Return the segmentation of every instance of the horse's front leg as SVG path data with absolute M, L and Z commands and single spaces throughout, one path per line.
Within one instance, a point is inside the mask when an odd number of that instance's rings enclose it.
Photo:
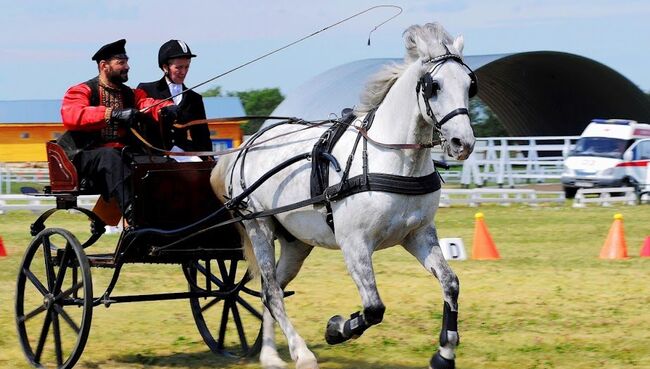
M 377 288 L 373 269 L 371 256 L 373 249 L 371 245 L 361 240 L 347 240 L 343 242 L 339 242 L 347 268 L 359 291 L 364 309 L 363 312 L 357 312 L 352 314 L 350 319 L 346 319 L 339 315 L 334 316 L 329 321 L 327 325 L 325 336 L 327 342 L 332 345 L 344 342 L 352 338 L 356 340 L 368 328 L 373 325 L 379 324 L 383 319 L 385 307 L 380 298 Z
M 276 276 L 275 256 L 273 242 L 273 235 L 270 226 L 263 220 L 258 220 L 245 221 L 244 224 L 251 242 L 256 260 L 263 278 L 262 291 L 262 299 L 265 306 L 273 317 L 278 323 L 288 342 L 291 358 L 296 362 L 296 369 L 318 369 L 317 361 L 314 355 L 308 348 L 305 342 L 295 329 L 287 316 L 283 299 L 283 290 Z M 264 319 L 269 319 L 269 314 L 265 314 Z
M 420 229 L 410 235 L 404 242 L 404 246 L 407 251 L 416 257 L 423 266 L 438 279 L 441 285 L 444 299 L 443 318 L 438 352 L 433 356 L 430 362 L 430 368 L 437 369 L 455 369 L 455 350 L 460 341 L 457 326 L 457 321 L 459 286 L 459 281 L 456 275 L 449 266 L 442 253 L 439 243 L 435 227 L 431 225 Z

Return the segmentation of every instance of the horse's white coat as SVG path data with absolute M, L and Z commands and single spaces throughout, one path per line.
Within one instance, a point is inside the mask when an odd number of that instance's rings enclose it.
M 416 257 L 424 267 L 439 279 L 442 286 L 444 300 L 457 312 L 458 280 L 447 264 L 441 252 L 433 222 L 440 196 L 438 192 L 415 196 L 378 192 L 362 192 L 332 203 L 335 233 L 326 225 L 324 206 L 310 206 L 277 215 L 244 222 L 245 230 L 254 258 L 249 261 L 257 264 L 264 280 L 264 299 L 268 310 L 264 314 L 264 344 L 260 357 L 263 368 L 285 367 L 275 349 L 271 316 L 275 318 L 287 338 L 291 355 L 298 368 L 317 368 L 316 359 L 292 325 L 285 312 L 281 291 L 297 274 L 304 260 L 314 246 L 341 250 L 350 274 L 358 288 L 364 308 L 384 308 L 376 287 L 371 258 L 373 251 L 399 244 Z M 452 40 L 438 24 L 412 27 L 405 32 L 407 54 L 404 65 L 391 67 L 379 74 L 361 100 L 367 102 L 356 113 L 362 113 L 374 102 L 379 105 L 369 134 L 374 140 L 385 143 L 425 143 L 430 141 L 434 132 L 434 124 L 426 114 L 422 95 L 415 92 L 417 82 L 424 73 L 430 72 L 432 66 L 422 62 L 446 52 L 443 42 L 451 52 L 461 54 L 463 45 L 462 36 Z M 234 166 L 233 155 L 221 157 L 211 179 L 217 195 L 237 195 L 243 191 L 238 181 L 242 170 L 247 184 L 251 184 L 270 169 L 299 153 L 309 152 L 325 128 L 316 128 L 281 137 L 249 151 L 243 169 L 239 162 Z M 299 162 L 272 177 L 249 196 L 248 208 L 253 211 L 275 208 L 309 198 L 311 162 Z M 409 150 L 392 150 L 368 143 L 369 171 L 412 177 L 428 175 L 434 170 L 429 149 Z M 441 89 L 429 102 L 438 120 L 454 109 L 468 107 L 468 89 L 470 81 L 466 69 L 457 62 L 447 61 L 439 66 L 432 77 L 439 82 Z M 467 115 L 457 115 L 441 127 L 440 135 L 444 140 L 444 148 L 453 158 L 464 159 L 470 154 L 474 144 L 474 137 Z M 352 149 L 357 130 L 350 128 L 342 137 L 332 153 L 343 167 Z M 453 360 L 458 337 L 456 332 L 446 331 L 450 342 L 439 350 L 443 357 Z M 358 146 L 349 177 L 362 173 L 362 145 Z M 300 128 L 284 124 L 267 132 L 263 139 Z M 281 256 L 276 268 L 274 249 L 274 237 L 281 241 Z M 278 231 L 278 223 L 298 240 L 289 243 Z M 340 182 L 341 174 L 330 167 L 330 185 Z M 228 194 L 226 189 L 232 183 L 233 194 Z

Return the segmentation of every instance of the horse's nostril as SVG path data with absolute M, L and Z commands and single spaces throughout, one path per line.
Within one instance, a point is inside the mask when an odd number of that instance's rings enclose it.
M 452 138 L 451 141 L 452 146 L 457 147 L 463 146 L 461 144 L 461 140 L 458 138 Z

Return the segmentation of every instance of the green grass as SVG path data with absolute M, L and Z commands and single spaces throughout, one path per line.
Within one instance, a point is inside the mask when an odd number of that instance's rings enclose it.
M 474 227 L 474 213 L 480 210 L 503 259 L 496 261 L 456 261 L 451 264 L 461 280 L 459 324 L 461 339 L 457 363 L 458 369 L 585 368 L 650 368 L 650 258 L 637 257 L 644 238 L 650 234 L 650 212 L 648 206 L 574 209 L 567 206 L 484 206 L 477 208 L 460 207 L 440 209 L 436 220 L 440 237 L 462 237 L 470 254 Z M 347 274 L 340 252 L 316 249 L 307 261 L 301 273 L 290 287 L 296 294 L 286 300 L 288 312 L 299 331 L 317 356 L 322 369 L 405 369 L 426 368 L 431 355 L 436 349 L 442 309 L 441 293 L 438 283 L 403 249 L 397 247 L 374 254 L 377 281 L 387 310 L 382 324 L 369 330 L 358 340 L 330 347 L 322 339 L 327 319 L 336 314 L 347 315 L 361 308 L 356 288 Z M 236 360 L 212 355 L 198 335 L 187 301 L 126 304 L 95 308 L 90 338 L 77 368 L 259 368 L 257 360 Z M 10 256 L 0 260 L 0 368 L 28 368 L 16 338 L 13 307 L 16 273 L 23 252 L 29 242 L 29 225 L 37 216 L 28 212 L 12 212 L 0 216 L 0 235 Z M 187 287 L 179 267 L 163 265 L 130 265 L 125 268 L 118 287 L 119 292 L 182 291 Z M 609 261 L 597 259 L 615 212 L 623 213 L 629 259 Z M 58 214 L 48 224 L 72 230 L 77 235 L 87 233 L 87 224 L 76 215 Z M 93 270 L 95 295 L 105 288 L 110 270 Z M 114 249 L 117 236 L 103 236 L 98 250 Z M 288 352 L 283 345 L 281 353 L 288 360 Z

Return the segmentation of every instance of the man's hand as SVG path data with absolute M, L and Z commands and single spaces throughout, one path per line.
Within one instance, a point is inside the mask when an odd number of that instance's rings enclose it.
M 111 112 L 111 122 L 115 123 L 119 126 L 130 128 L 133 124 L 137 114 L 138 114 L 138 110 L 133 108 L 128 108 L 124 109 L 113 109 Z
M 179 105 L 172 104 L 161 108 L 160 113 L 161 117 L 168 122 L 172 122 L 177 121 L 180 119 L 181 112 L 178 106 Z

